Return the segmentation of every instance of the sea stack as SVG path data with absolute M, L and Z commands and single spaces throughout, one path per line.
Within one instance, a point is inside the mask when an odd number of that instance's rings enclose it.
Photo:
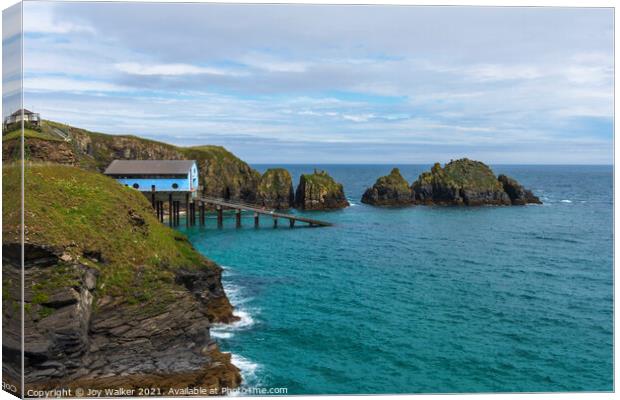
M 473 206 L 482 205 L 516 205 L 530 203 L 540 203 L 540 200 L 512 179 L 505 177 L 498 179 L 490 168 L 481 162 L 464 158 L 448 163 L 442 168 L 440 164 L 436 163 L 429 172 L 423 172 L 412 185 L 412 198 L 414 204 L 461 205 Z
M 272 169 L 268 169 L 262 176 L 258 186 L 257 195 L 258 203 L 268 208 L 281 209 L 288 209 L 292 207 L 294 203 L 294 194 L 291 175 L 286 169 L 280 168 L 274 168 Z
M 397 206 L 410 205 L 412 202 L 412 191 L 407 181 L 402 176 L 398 168 L 392 168 L 390 174 L 379 178 L 372 187 L 367 189 L 361 200 L 364 203 L 379 206 Z
M 302 174 L 295 195 L 295 207 L 306 210 L 321 210 L 340 209 L 349 206 L 345 196 L 342 184 L 336 182 L 327 172 L 315 170 L 313 174 Z
M 504 190 L 510 198 L 513 205 L 538 204 L 542 204 L 539 198 L 533 194 L 531 190 L 526 189 L 515 180 L 505 175 L 501 174 L 498 179 L 502 185 Z

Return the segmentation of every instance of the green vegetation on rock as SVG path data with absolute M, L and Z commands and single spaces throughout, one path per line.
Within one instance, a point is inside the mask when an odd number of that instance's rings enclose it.
M 490 168 L 484 163 L 463 158 L 449 163 L 442 168 L 439 163 L 434 164 L 430 172 L 423 172 L 412 186 L 412 194 L 415 204 L 476 205 L 499 205 L 524 204 L 528 202 L 515 201 L 512 195 L 505 190 L 516 182 L 505 184 L 498 179 Z
M 365 191 L 361 201 L 366 204 L 387 206 L 404 205 L 410 204 L 412 202 L 411 189 L 407 181 L 402 176 L 398 168 L 393 168 L 390 173 L 391 174 L 379 178 L 373 186 Z
M 294 200 L 294 195 L 291 175 L 286 169 L 280 168 L 273 168 L 266 171 L 259 182 L 257 196 L 258 203 L 266 207 L 280 209 L 287 209 L 293 206 Z
M 350 205 L 345 196 L 342 184 L 338 183 L 325 171 L 319 171 L 315 170 L 313 174 L 303 174 L 301 175 L 299 184 L 295 193 L 295 206 L 302 209 L 311 210 L 323 210 L 344 208 Z

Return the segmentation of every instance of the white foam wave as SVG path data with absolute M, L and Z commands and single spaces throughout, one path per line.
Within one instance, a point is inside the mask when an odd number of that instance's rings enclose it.
M 565 200 L 561 200 L 560 202 L 565 203 L 572 203 L 572 202 L 571 200 L 563 199 Z
M 258 314 L 260 310 L 254 309 L 251 310 L 243 306 L 252 299 L 244 295 L 243 288 L 235 285 L 229 282 L 223 282 L 225 292 L 230 302 L 235 308 L 233 314 L 239 318 L 237 321 L 229 324 L 218 323 L 211 326 L 210 333 L 213 338 L 220 339 L 231 339 L 234 335 L 235 331 L 248 329 L 254 325 L 255 321 L 251 314 Z M 224 275 L 228 276 L 230 275 L 230 271 L 229 267 L 224 267 Z

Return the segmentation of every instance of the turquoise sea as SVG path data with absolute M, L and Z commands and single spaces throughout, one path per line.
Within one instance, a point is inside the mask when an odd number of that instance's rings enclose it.
M 458 208 L 448 207 L 373 208 L 360 203 L 361 194 L 380 176 L 388 173 L 393 165 L 277 165 L 288 168 L 297 184 L 301 172 L 311 172 L 315 166 L 326 170 L 342 184 L 353 206 L 341 211 L 305 213 L 336 224 L 328 228 L 272 228 L 271 221 L 263 218 L 264 226 L 255 230 L 249 214 L 242 229 L 235 229 L 232 216 L 219 231 L 212 215 L 205 227 L 183 228 L 196 248 L 225 268 L 224 280 L 228 294 L 243 320 L 232 326 L 216 326 L 211 332 L 224 350 L 232 352 L 248 386 L 288 387 L 288 394 L 318 394 L 555 391 L 613 391 L 613 197 L 612 166 L 493 166 L 494 172 L 511 175 L 543 199 L 543 206 Z M 430 165 L 400 165 L 401 172 L 411 182 Z M 261 172 L 270 166 L 254 165 Z

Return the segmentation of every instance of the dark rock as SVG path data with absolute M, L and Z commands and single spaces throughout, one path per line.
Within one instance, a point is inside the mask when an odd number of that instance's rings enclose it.
M 312 174 L 302 174 L 295 195 L 295 207 L 306 210 L 319 210 L 340 209 L 350 206 L 345 196 L 342 184 L 335 182 L 333 178 L 324 171 L 316 171 Z
M 263 175 L 258 186 L 257 199 L 259 204 L 268 208 L 281 209 L 288 209 L 292 207 L 294 203 L 294 194 L 291 175 L 288 171 L 282 168 L 275 168 L 273 169 L 268 169 Z
M 373 187 L 367 189 L 361 200 L 363 203 L 380 206 L 397 206 L 408 205 L 412 203 L 411 189 L 407 181 L 402 176 L 398 168 L 394 168 L 389 175 L 379 178 L 373 186 Z
M 429 172 L 423 172 L 412 185 L 412 196 L 414 204 L 465 205 L 469 206 L 488 205 L 512 205 L 510 198 L 490 168 L 482 162 L 470 160 L 465 158 L 448 163 L 442 168 L 440 164 L 436 163 Z
M 538 197 L 534 195 L 531 191 L 526 189 L 515 180 L 505 175 L 501 174 L 498 178 L 499 181 L 502 185 L 504 190 L 508 195 L 513 205 L 538 204 L 543 204 Z

